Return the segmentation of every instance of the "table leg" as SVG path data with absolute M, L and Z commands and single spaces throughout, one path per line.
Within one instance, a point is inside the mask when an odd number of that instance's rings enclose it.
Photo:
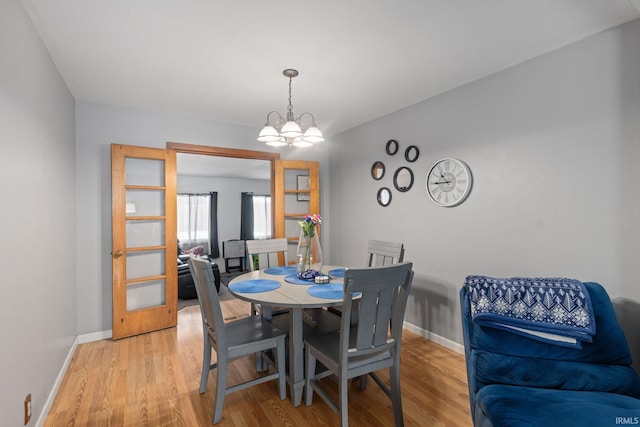
M 291 311 L 290 320 L 289 355 L 289 370 L 291 393 L 291 399 L 295 408 L 301 404 L 304 385 L 304 348 L 302 316 L 302 308 L 293 308 Z

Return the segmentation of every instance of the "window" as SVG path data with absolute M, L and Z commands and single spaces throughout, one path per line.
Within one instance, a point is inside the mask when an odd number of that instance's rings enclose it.
M 272 222 L 271 215 L 271 196 L 266 196 L 254 195 L 252 199 L 253 200 L 254 222 L 254 239 L 267 239 L 271 238 L 271 226 Z
M 209 242 L 210 206 L 210 194 L 178 194 L 177 199 L 177 208 L 178 238 L 182 251 L 187 251 L 196 246 L 203 246 L 205 253 L 211 253 Z

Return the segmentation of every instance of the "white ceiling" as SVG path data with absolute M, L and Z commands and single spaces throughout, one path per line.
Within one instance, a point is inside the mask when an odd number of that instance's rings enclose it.
M 293 104 L 296 115 L 310 111 L 327 137 L 362 124 L 640 16 L 640 0 L 322 0 L 242 0 L 21 0 L 70 90 L 78 101 L 107 104 L 249 126 L 259 131 L 269 111 L 287 112 L 288 81 L 281 73 L 286 68 L 297 68 L 301 74 L 293 80 Z M 179 165 L 179 170 L 220 171 L 223 165 Z M 255 165 L 249 165 L 242 170 L 253 170 Z
M 297 68 L 301 75 L 293 80 L 293 103 L 296 116 L 306 111 L 313 113 L 324 135 L 330 136 L 526 60 L 640 16 L 637 0 L 325 0 L 246 0 L 240 1 L 188 0 L 21 0 L 50 52 L 55 63 L 75 98 L 80 101 L 101 103 L 251 126 L 258 132 L 270 110 L 286 112 L 288 81 L 281 73 L 284 68 Z

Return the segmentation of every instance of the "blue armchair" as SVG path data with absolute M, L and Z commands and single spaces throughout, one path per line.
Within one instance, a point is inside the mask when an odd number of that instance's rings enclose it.
M 504 330 L 479 325 L 472 320 L 468 290 L 464 286 L 460 292 L 462 320 L 472 420 L 475 426 L 611 426 L 627 424 L 640 424 L 640 379 L 631 366 L 631 357 L 625 337 L 617 321 L 611 302 L 604 288 L 596 283 L 584 283 L 591 299 L 596 328 L 596 333 L 591 343 L 583 343 L 581 350 L 539 341 Z

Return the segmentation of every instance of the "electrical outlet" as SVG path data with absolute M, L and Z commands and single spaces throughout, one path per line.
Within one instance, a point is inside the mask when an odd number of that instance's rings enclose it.
M 31 395 L 29 392 L 26 397 L 24 403 L 24 423 L 26 426 L 29 422 L 31 418 L 32 412 L 32 406 Z

